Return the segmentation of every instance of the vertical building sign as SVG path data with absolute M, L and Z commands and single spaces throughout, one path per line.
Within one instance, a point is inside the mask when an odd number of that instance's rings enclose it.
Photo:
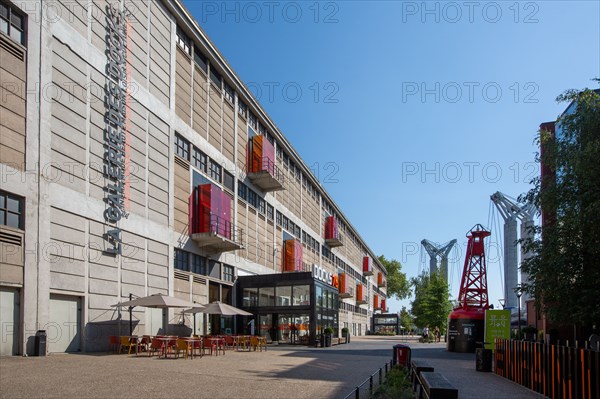
M 126 114 L 127 78 L 126 63 L 127 59 L 126 22 L 124 13 L 118 9 L 109 5 L 106 9 L 106 49 L 107 59 L 106 70 L 105 101 L 106 111 L 105 115 L 104 146 L 104 158 L 105 196 L 106 208 L 104 212 L 104 218 L 109 227 L 104 237 L 107 243 L 106 252 L 115 255 L 120 255 L 122 251 L 122 244 L 121 230 L 118 224 L 121 219 L 128 216 L 125 206 L 126 180 Z

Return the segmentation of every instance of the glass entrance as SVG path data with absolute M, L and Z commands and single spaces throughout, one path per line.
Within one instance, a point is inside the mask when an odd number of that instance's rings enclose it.
M 310 318 L 309 314 L 278 314 L 278 323 L 277 328 L 278 334 L 277 338 L 279 342 L 283 344 L 293 344 L 308 345 L 309 339 Z

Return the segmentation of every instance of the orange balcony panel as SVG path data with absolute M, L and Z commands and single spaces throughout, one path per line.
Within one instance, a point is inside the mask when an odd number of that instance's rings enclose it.
M 350 277 L 345 273 L 341 273 L 338 275 L 339 287 L 339 297 L 342 298 L 350 298 L 353 296 L 352 291 L 350 287 L 350 280 L 349 282 Z
M 385 279 L 384 278 L 383 272 L 378 272 L 378 276 L 377 281 L 378 287 L 385 287 L 387 283 Z
M 284 251 L 283 272 L 298 272 L 303 271 L 303 248 L 302 244 L 299 240 L 292 239 L 284 241 Z
M 374 274 L 373 267 L 373 261 L 371 257 L 367 256 L 363 257 L 363 275 L 368 276 L 370 276 Z
M 386 304 L 386 300 L 387 299 L 383 298 L 382 297 L 380 306 L 382 311 L 383 312 L 387 312 Z
M 381 309 L 380 304 L 379 297 L 376 293 L 373 297 L 373 306 L 374 310 L 378 310 Z
M 275 162 L 275 151 L 273 146 L 263 135 L 255 135 L 249 140 L 247 166 L 248 176 L 252 183 L 265 192 L 275 191 L 284 189 L 283 184 L 283 176 L 280 171 Z
M 357 284 L 356 289 L 356 304 L 358 305 L 362 305 L 367 303 L 366 298 L 364 286 L 361 284 Z

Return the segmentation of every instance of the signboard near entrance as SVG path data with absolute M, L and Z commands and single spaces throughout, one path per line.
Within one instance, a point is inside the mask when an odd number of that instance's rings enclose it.
M 494 340 L 497 338 L 510 339 L 510 322 L 511 314 L 510 310 L 487 310 L 485 313 L 485 349 L 494 349 Z
M 315 279 L 325 283 L 338 289 L 339 284 L 337 276 L 333 275 L 332 273 L 327 271 L 323 268 L 313 263 L 312 271 L 312 275 Z

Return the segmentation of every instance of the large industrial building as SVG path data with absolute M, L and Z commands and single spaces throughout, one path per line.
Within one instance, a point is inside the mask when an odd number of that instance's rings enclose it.
M 310 344 L 329 325 L 339 337 L 344 326 L 354 335 L 366 334 L 374 312 L 386 308 L 386 272 L 369 247 L 180 1 L 14 1 L 0 0 L 1 169 L 0 202 L 0 314 L 2 355 L 33 354 L 36 331 L 46 330 L 50 352 L 106 350 L 109 335 L 129 335 L 127 310 L 112 306 L 127 299 L 160 293 L 203 304 L 219 300 L 252 311 L 254 318 L 200 317 L 197 321 L 175 309 L 133 308 L 134 334 L 155 334 L 165 331 L 228 333 L 245 332 L 250 328 L 275 342 Z

